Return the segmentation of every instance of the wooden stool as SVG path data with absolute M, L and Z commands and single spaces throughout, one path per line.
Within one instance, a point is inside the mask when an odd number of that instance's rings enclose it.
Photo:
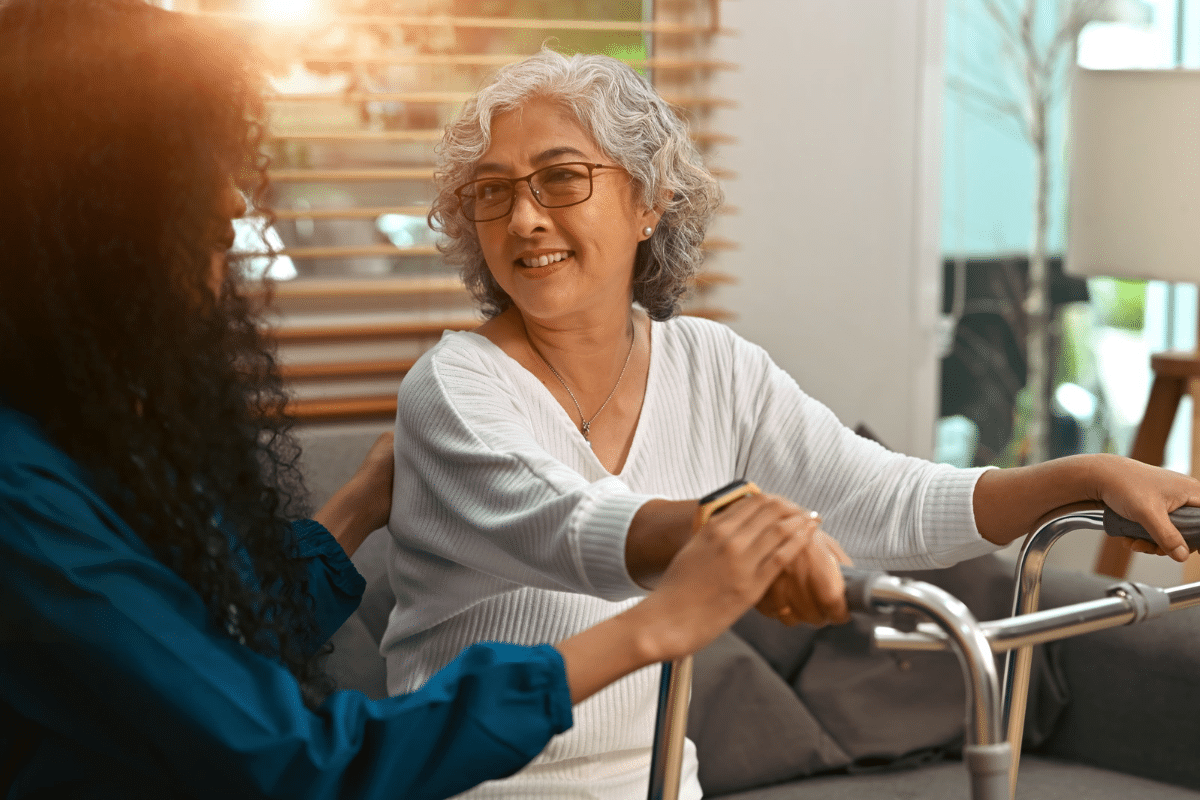
M 1163 464 L 1166 443 L 1182 398 L 1186 392 L 1193 396 L 1191 471 L 1194 476 L 1200 474 L 1200 407 L 1200 352 L 1164 352 L 1152 356 L 1151 361 L 1154 378 L 1145 413 L 1137 431 L 1130 456 L 1136 460 L 1159 466 Z M 1125 577 L 1133 553 L 1115 539 L 1105 537 L 1094 569 L 1097 573 L 1119 578 Z M 1185 582 L 1200 579 L 1200 563 L 1195 552 L 1184 567 Z

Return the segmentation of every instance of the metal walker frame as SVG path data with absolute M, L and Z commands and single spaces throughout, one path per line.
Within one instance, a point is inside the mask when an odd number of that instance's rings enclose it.
M 1138 623 L 1170 611 L 1200 604 L 1200 582 L 1164 589 L 1127 581 L 1112 585 L 1106 597 L 1039 612 L 1042 573 L 1050 547 L 1064 535 L 1075 530 L 1106 531 L 1106 517 L 1102 511 L 1081 511 L 1052 519 L 1026 538 L 1017 563 L 1012 617 L 979 623 L 963 603 L 947 592 L 930 584 L 884 573 L 846 569 L 847 600 L 851 610 L 891 618 L 891 624 L 876 623 L 872 637 L 876 646 L 889 650 L 955 651 L 962 668 L 967 691 L 964 761 L 969 773 L 972 800 L 1013 800 L 1015 790 L 1034 645 L 1122 625 Z M 691 657 L 663 664 L 648 796 L 649 800 L 677 800 L 691 680 Z M 1004 653 L 1003 680 L 994 657 Z

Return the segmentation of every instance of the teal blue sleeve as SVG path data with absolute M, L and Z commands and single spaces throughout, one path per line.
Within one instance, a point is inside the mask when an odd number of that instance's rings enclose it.
M 357 692 L 336 692 L 315 712 L 304 706 L 297 683 L 279 663 L 248 650 L 212 628 L 199 596 L 150 552 L 66 464 L 15 462 L 10 453 L 0 453 L 0 706 L 0 721 L 20 719 L 46 747 L 34 748 L 41 765 L 18 778 L 18 789 L 55 796 L 54 781 L 74 777 L 98 796 L 121 796 L 103 789 L 113 774 L 132 787 L 187 787 L 197 797 L 378 798 L 442 798 L 518 770 L 573 721 L 562 657 L 551 646 L 473 645 L 416 693 L 373 702 Z M 353 580 L 332 550 L 315 562 L 317 595 L 325 591 L 330 626 L 358 599 Z M 299 545 L 326 546 L 315 529 Z
M 308 593 L 313 602 L 317 621 L 317 647 L 327 641 L 357 608 L 367 584 L 354 566 L 342 547 L 321 524 L 306 518 L 292 523 L 296 556 L 306 561 L 308 568 Z

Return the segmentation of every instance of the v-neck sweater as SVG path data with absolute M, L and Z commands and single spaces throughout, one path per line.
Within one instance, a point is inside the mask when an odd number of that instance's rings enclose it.
M 963 470 L 894 453 L 844 427 L 829 409 L 808 395 L 763 350 L 717 322 L 684 317 L 651 324 L 651 354 L 645 397 L 630 450 L 620 475 L 609 475 L 584 440 L 578 427 L 540 380 L 481 334 L 448 333 L 418 361 L 400 386 L 396 427 L 396 467 L 388 571 L 397 602 L 382 642 L 391 693 L 411 692 L 473 642 L 555 643 L 631 607 L 644 593 L 625 568 L 625 537 L 635 513 L 649 499 L 695 499 L 740 476 L 822 514 L 826 529 L 860 565 L 897 569 L 944 566 L 997 549 L 977 533 L 971 498 L 981 469 Z M 467 794 L 470 798 L 564 797 L 644 798 L 660 669 L 655 665 L 622 679 L 575 708 L 575 727 L 556 737 L 532 764 L 508 780 L 488 782 Z M 694 749 L 688 742 L 682 798 L 700 797 Z

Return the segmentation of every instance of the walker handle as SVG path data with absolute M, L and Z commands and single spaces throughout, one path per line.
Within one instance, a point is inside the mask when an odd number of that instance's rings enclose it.
M 887 573 L 876 570 L 868 570 L 852 567 L 842 566 L 841 570 L 845 584 L 845 592 L 848 610 L 852 612 L 873 612 L 872 592 L 875 581 L 880 578 L 885 577 Z
M 1200 507 L 1183 506 L 1170 513 L 1169 518 L 1183 536 L 1185 542 L 1191 551 L 1200 549 Z M 1134 538 L 1149 541 L 1155 541 L 1143 526 L 1120 515 L 1106 506 L 1103 515 L 1103 524 L 1105 531 L 1109 536 Z

